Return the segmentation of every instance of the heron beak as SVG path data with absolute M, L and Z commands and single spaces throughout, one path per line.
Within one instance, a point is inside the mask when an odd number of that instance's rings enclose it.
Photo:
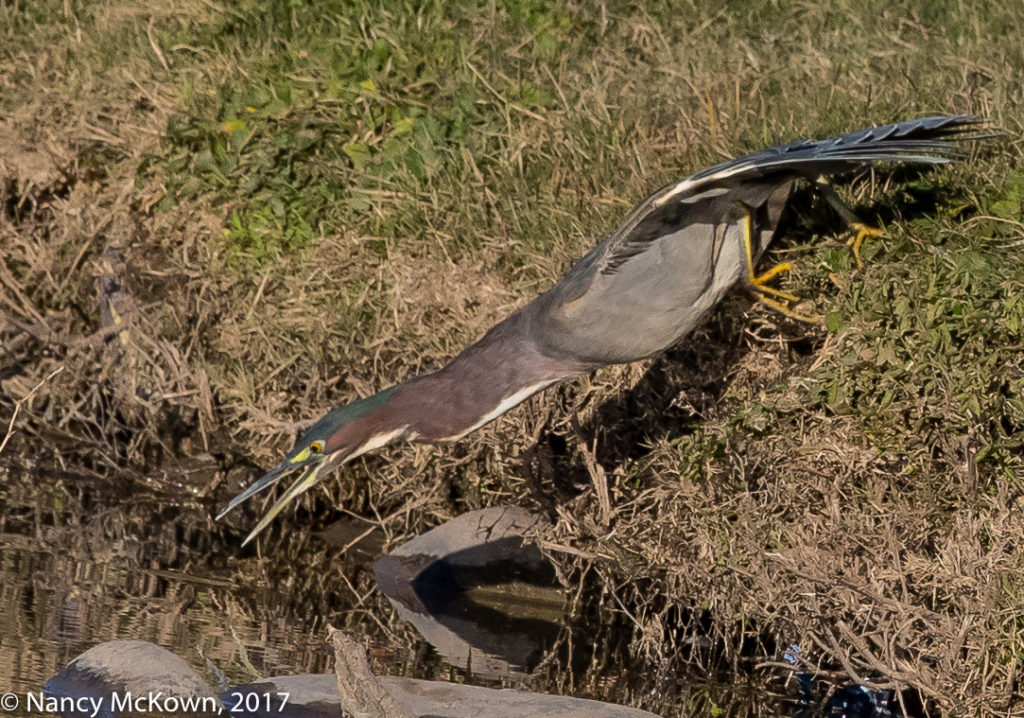
M 368 451 L 384 446 L 404 434 L 408 427 L 403 426 L 392 431 L 374 434 L 360 444 L 342 446 L 325 453 L 310 454 L 308 447 L 301 451 L 297 448 L 272 469 L 232 499 L 216 517 L 218 521 L 240 504 L 255 494 L 273 485 L 286 476 L 297 473 L 298 477 L 262 518 L 242 543 L 242 547 L 257 536 L 282 510 L 287 504 L 316 484 L 331 471 Z M 306 444 L 304 439 L 300 444 Z
M 337 464 L 337 455 L 320 456 L 317 461 L 298 466 L 289 459 L 285 459 L 264 475 L 232 499 L 224 509 L 215 517 L 218 521 L 233 509 L 257 493 L 273 485 L 286 476 L 298 471 L 298 477 L 295 481 L 262 518 L 242 543 L 243 547 L 259 534 L 281 511 L 289 502 L 316 484 L 329 468 Z
M 216 516 L 215 520 L 219 520 L 239 505 L 255 494 L 271 486 L 285 476 L 295 470 L 295 466 L 286 458 L 255 482 L 234 497 L 222 511 Z
M 322 460 L 316 463 L 304 466 L 300 471 L 297 479 L 259 521 L 242 543 L 243 547 L 256 537 L 282 510 L 287 504 L 316 484 L 327 467 L 331 462 Z M 268 477 L 272 477 L 266 485 L 269 485 L 289 472 L 280 473 L 274 476 L 279 467 L 275 467 L 273 471 L 245 491 L 255 493 Z

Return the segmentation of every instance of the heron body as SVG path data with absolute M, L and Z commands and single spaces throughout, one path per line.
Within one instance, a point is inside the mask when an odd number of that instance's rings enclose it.
M 658 354 L 684 338 L 737 282 L 744 281 L 774 307 L 795 297 L 763 285 L 763 280 L 789 267 L 783 264 L 757 278 L 753 265 L 773 239 L 783 211 L 798 180 L 811 181 L 885 160 L 928 165 L 946 163 L 958 156 L 957 139 L 976 139 L 977 118 L 966 116 L 938 116 L 877 127 L 822 141 L 800 140 L 725 162 L 658 190 L 634 210 L 608 239 L 592 249 L 553 287 L 502 321 L 443 367 L 328 413 L 308 430 L 281 463 L 233 499 L 220 516 L 284 476 L 298 471 L 298 478 L 254 528 L 246 542 L 259 533 L 290 500 L 321 480 L 331 469 L 366 452 L 400 440 L 434 443 L 455 441 L 490 422 L 542 389 L 607 365 L 630 362 Z M 854 218 L 850 210 L 840 209 L 846 219 Z

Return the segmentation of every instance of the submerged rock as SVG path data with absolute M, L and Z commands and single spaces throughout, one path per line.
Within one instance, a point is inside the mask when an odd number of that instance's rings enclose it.
M 523 538 L 526 533 L 541 523 L 541 519 L 515 507 L 497 507 L 469 512 L 407 542 L 374 564 L 377 583 L 402 618 L 413 624 L 449 663 L 472 674 L 490 677 L 522 675 L 533 669 L 556 641 L 564 619 L 564 597 L 552 566 L 537 547 Z

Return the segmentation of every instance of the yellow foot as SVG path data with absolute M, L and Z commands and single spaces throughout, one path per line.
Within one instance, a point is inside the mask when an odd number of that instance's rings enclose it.
M 762 295 L 759 298 L 761 302 L 790 318 L 809 324 L 818 324 L 823 321 L 823 317 L 818 315 L 808 315 L 798 312 L 787 305 L 774 299 Z
M 777 264 L 767 271 L 755 277 L 752 272 L 748 272 L 751 276 L 747 277 L 751 284 L 757 287 L 761 287 L 765 283 L 776 276 L 784 272 L 792 270 L 792 265 L 787 262 Z M 778 292 L 777 296 L 787 295 L 786 293 L 775 290 L 768 290 L 774 292 Z M 788 299 L 793 298 L 792 294 L 784 297 Z
M 879 237 L 883 235 L 882 230 L 877 228 L 866 225 L 858 221 L 850 223 L 850 228 L 854 231 L 854 235 L 849 239 L 847 244 L 851 246 L 858 268 L 863 268 L 863 263 L 860 256 L 860 251 L 864 241 L 868 237 Z
M 775 265 L 765 272 L 759 275 L 754 274 L 753 235 L 753 222 L 752 215 L 749 209 L 744 206 L 744 240 L 747 263 L 747 282 L 751 289 L 757 293 L 760 301 L 790 318 L 809 323 L 818 323 L 822 321 L 822 317 L 814 317 L 797 312 L 790 306 L 801 301 L 799 297 L 791 293 L 765 285 L 769 280 L 784 272 L 791 271 L 792 265 L 786 261 Z

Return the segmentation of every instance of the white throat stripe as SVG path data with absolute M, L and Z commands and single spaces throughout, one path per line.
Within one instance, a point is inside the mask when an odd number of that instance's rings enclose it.
M 441 440 L 442 441 L 456 441 L 487 424 L 522 402 L 535 393 L 560 380 L 552 379 L 540 382 L 522 389 L 502 399 L 496 407 L 476 421 L 473 425 L 461 433 Z

